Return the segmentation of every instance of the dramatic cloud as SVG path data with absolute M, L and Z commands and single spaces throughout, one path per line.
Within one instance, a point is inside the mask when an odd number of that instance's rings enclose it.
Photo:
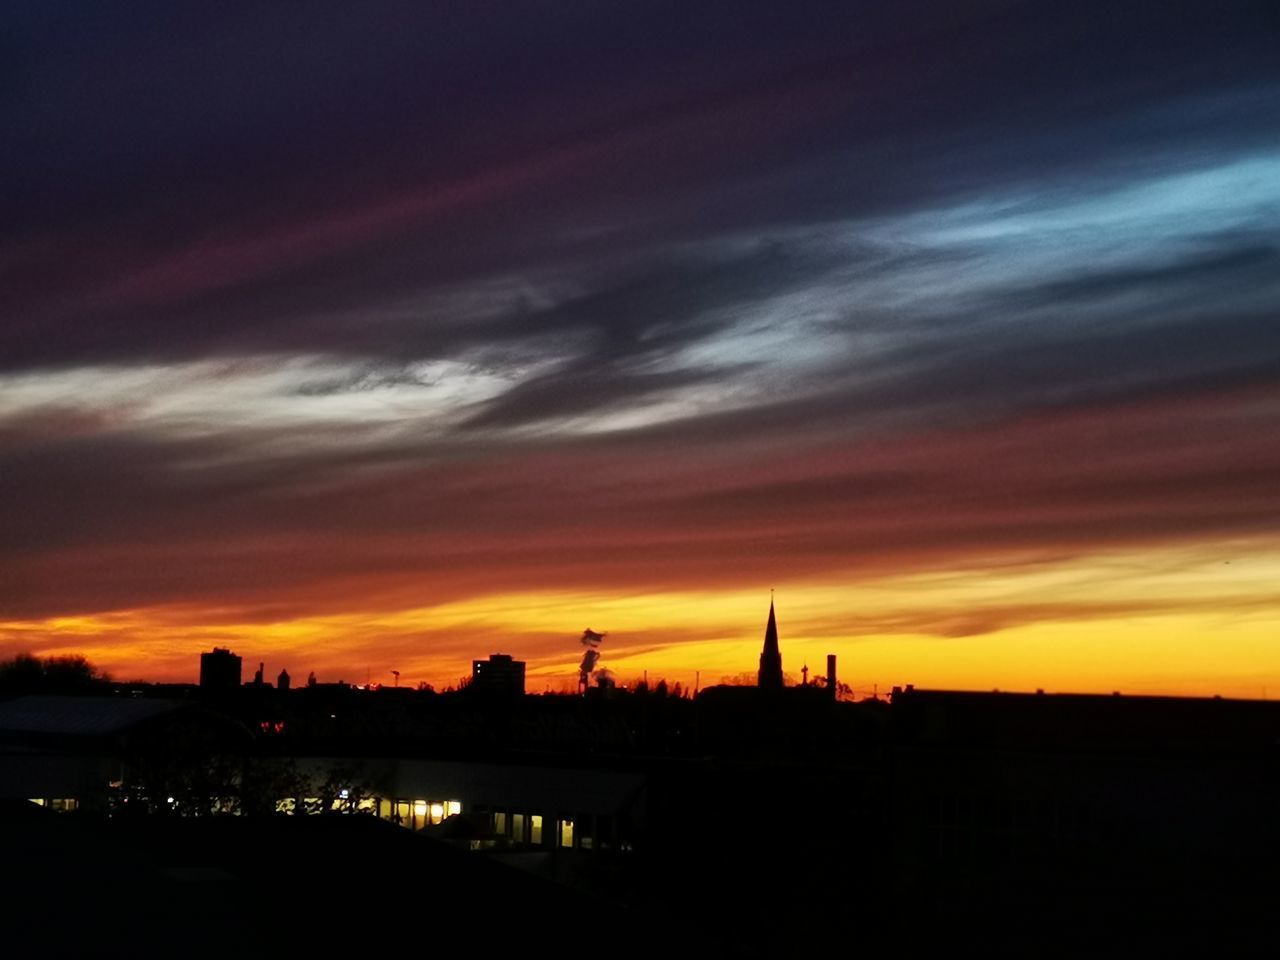
M 551 624 L 512 597 L 728 597 L 786 582 L 794 592 L 967 570 L 967 591 L 861 616 L 854 603 L 808 617 L 811 638 L 909 634 L 968 639 L 1047 624 L 1239 610 L 1267 599 L 1256 586 L 1189 603 L 1144 588 L 1064 599 L 1042 584 L 994 605 L 976 602 L 982 571 L 1052 562 L 1089 571 L 1110 554 L 1276 548 L 1280 482 L 1280 239 L 1280 27 L 1273 4 L 1039 6 L 1000 0 L 969 5 L 733 2 L 617 4 L 519 1 L 491 10 L 477 4 L 134 6 L 126 13 L 77 3 L 15 12 L 1 55 L 0 218 L 0 620 L 5 644 L 62 650 L 70 617 L 84 649 L 139 651 L 169 635 L 174 663 L 205 641 L 259 643 L 338 668 L 367 658 L 368 634 L 437 679 L 480 644 L 506 644 L 550 670 L 578 619 Z M 654 600 L 626 633 L 605 622 L 619 655 L 689 664 L 757 641 Z M 476 623 L 445 612 L 499 597 L 526 614 Z M 1189 659 L 1169 683 L 1183 689 L 1197 668 Z

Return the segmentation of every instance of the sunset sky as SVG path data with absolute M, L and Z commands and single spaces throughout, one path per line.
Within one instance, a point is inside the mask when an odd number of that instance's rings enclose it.
M 786 673 L 839 654 L 841 678 L 863 694 L 892 685 L 1280 697 L 1280 5 L 1259 3 L 810 2 L 609 0 L 173 4 L 19 3 L 5 7 L 0 56 L 0 655 L 82 653 L 120 679 L 195 680 L 198 653 L 218 644 L 301 678 L 450 683 L 492 651 L 529 660 L 531 690 L 558 689 L 573 677 L 584 627 L 607 633 L 600 661 L 620 676 L 708 684 L 755 668 L 773 588 Z

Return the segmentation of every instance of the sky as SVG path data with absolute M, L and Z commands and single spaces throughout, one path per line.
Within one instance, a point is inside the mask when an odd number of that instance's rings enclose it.
M 194 680 L 199 652 L 218 645 L 297 677 L 450 685 L 490 652 L 528 660 L 531 690 L 558 689 L 574 678 L 583 628 L 606 633 L 601 662 L 625 682 L 645 675 L 702 686 L 755 670 L 773 589 L 786 673 L 839 656 L 841 679 L 866 696 L 890 686 L 1280 696 L 1280 8 L 1274 3 L 839 2 L 534 0 L 257 3 L 8 3 L 0 23 L 0 655 L 82 653 L 120 679 Z

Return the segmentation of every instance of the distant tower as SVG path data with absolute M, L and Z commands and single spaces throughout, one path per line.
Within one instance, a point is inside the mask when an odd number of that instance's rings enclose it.
M 282 669 L 277 679 L 277 689 L 282 690 L 289 690 L 291 685 L 291 678 L 286 669 Z
M 762 652 L 759 661 L 758 688 L 768 690 L 781 690 L 783 686 L 783 678 L 774 605 L 771 598 L 768 620 Z
M 510 655 L 492 654 L 487 661 L 479 660 L 473 661 L 472 679 L 469 690 L 476 693 L 517 697 L 523 696 L 525 688 L 525 662 L 514 660 Z
M 200 686 L 204 691 L 231 690 L 238 688 L 241 682 L 242 659 L 226 648 L 215 648 L 211 651 L 202 653 L 200 657 Z

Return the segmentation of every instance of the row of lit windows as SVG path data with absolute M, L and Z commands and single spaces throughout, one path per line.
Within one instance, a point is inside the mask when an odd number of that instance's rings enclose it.
M 544 829 L 544 817 L 538 814 L 508 813 L 504 811 L 495 811 L 492 815 L 493 834 L 500 836 L 509 836 L 513 844 L 538 846 L 543 843 Z M 575 824 L 572 818 L 563 818 L 555 821 L 555 841 L 557 846 L 564 848 L 573 848 L 575 838 Z M 582 846 L 587 848 L 591 847 L 591 837 L 583 836 L 579 841 Z
M 493 823 L 493 830 L 496 835 L 510 836 L 513 843 L 539 845 L 543 844 L 543 816 L 538 814 L 513 813 L 509 815 L 502 810 L 492 813 Z M 557 827 L 562 846 L 572 846 L 573 828 L 572 820 L 558 821 Z M 566 836 L 569 842 L 563 842 Z
M 56 812 L 68 812 L 77 810 L 79 805 L 78 799 L 72 798 L 30 798 L 30 802 L 39 806 L 46 807 Z
M 326 804 L 319 798 L 302 798 L 301 811 L 308 813 L 317 813 L 352 809 L 360 813 L 375 814 L 380 818 L 398 823 L 416 830 L 428 825 L 439 825 L 445 818 L 462 813 L 462 804 L 459 800 L 395 799 L 368 797 L 359 798 L 351 808 L 347 797 L 340 795 Z M 293 797 L 277 800 L 276 812 L 286 814 L 292 814 L 299 811 L 299 801 Z
M 438 825 L 446 818 L 461 814 L 463 805 L 459 800 L 395 799 L 364 797 L 358 799 L 353 807 L 356 812 L 376 815 L 414 830 L 430 825 Z M 510 837 L 513 844 L 541 846 L 544 838 L 544 819 L 542 815 L 495 811 L 492 816 L 494 834 Z M 316 797 L 279 799 L 276 804 L 276 813 L 293 814 L 300 811 L 311 814 L 349 809 L 347 798 L 340 795 L 327 803 Z M 575 823 L 571 817 L 555 820 L 555 843 L 561 848 L 573 848 L 575 839 Z M 69 798 L 32 798 L 31 802 L 59 812 L 74 811 L 78 806 L 78 800 Z M 591 836 L 585 835 L 579 838 L 579 844 L 585 848 L 591 847 Z
M 307 813 L 312 814 L 353 809 L 358 813 L 372 814 L 415 830 L 442 823 L 448 817 L 462 814 L 462 804 L 460 800 L 397 799 L 361 797 L 351 807 L 347 797 L 340 795 L 326 803 L 319 798 L 284 798 L 277 801 L 276 812 L 282 814 Z M 540 814 L 511 813 L 495 810 L 491 815 L 494 835 L 509 837 L 513 844 L 539 846 L 544 843 L 544 817 Z M 558 847 L 571 848 L 575 846 L 575 823 L 573 818 L 561 818 L 554 821 L 554 842 Z M 60 812 L 75 811 L 79 806 L 75 798 L 32 798 L 30 802 Z M 585 834 L 577 838 L 579 847 L 589 848 L 593 845 L 591 835 Z
M 407 800 L 378 799 L 378 817 L 402 824 L 415 830 L 428 825 L 437 825 L 450 816 L 461 815 L 463 805 L 457 800 L 428 801 L 423 799 Z

